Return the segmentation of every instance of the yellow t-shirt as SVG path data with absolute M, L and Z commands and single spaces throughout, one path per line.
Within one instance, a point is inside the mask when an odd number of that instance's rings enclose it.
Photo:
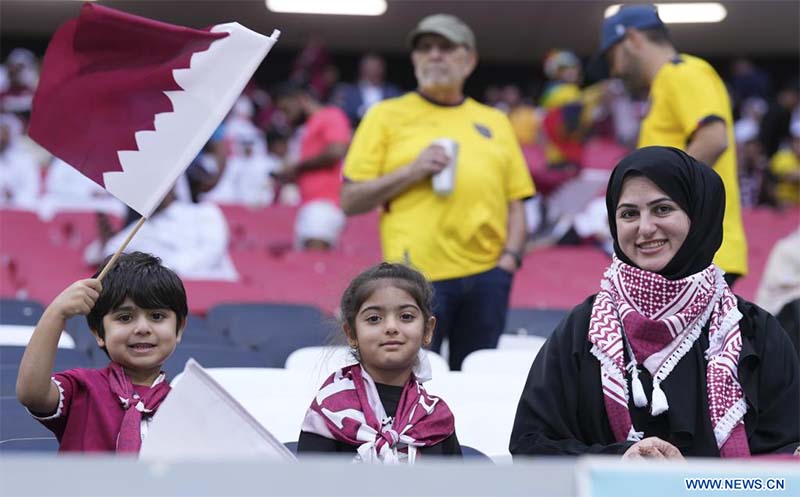
M 780 180 L 780 176 L 791 173 L 800 173 L 800 158 L 790 149 L 784 149 L 778 151 L 772 158 L 770 164 L 770 170 L 779 177 L 776 187 L 776 197 L 782 204 L 795 205 L 800 204 L 800 187 L 795 183 Z
M 510 110 L 508 117 L 518 142 L 522 145 L 532 145 L 536 142 L 539 131 L 540 123 L 535 108 L 529 105 L 519 105 Z
M 686 149 L 691 137 L 701 124 L 710 119 L 722 119 L 726 124 L 729 147 L 712 167 L 722 179 L 726 190 L 726 205 L 723 226 L 723 242 L 713 261 L 726 272 L 743 275 L 747 274 L 747 245 L 741 218 L 740 202 L 731 105 L 726 87 L 714 69 L 706 62 L 699 58 L 681 53 L 675 60 L 661 67 L 653 80 L 650 91 L 650 109 L 641 126 L 638 147 L 658 145 Z
M 558 107 L 581 100 L 581 91 L 578 85 L 570 83 L 551 83 L 545 90 L 540 100 L 540 104 L 543 108 L 548 110 L 553 108 Z
M 579 85 L 568 83 L 551 83 L 545 90 L 540 100 L 540 104 L 543 109 L 549 110 L 581 101 L 581 91 Z M 565 161 L 565 158 L 557 146 L 548 142 L 545 151 L 547 163 L 551 165 L 559 164 Z
M 468 98 L 461 104 L 453 106 L 436 105 L 414 92 L 376 104 L 369 110 L 356 131 L 344 163 L 343 174 L 346 181 L 368 181 L 387 174 L 414 161 L 423 149 L 439 138 L 450 138 L 458 143 L 455 188 L 449 196 L 440 196 L 433 192 L 430 180 L 424 180 L 412 186 L 385 205 L 381 217 L 381 239 L 384 258 L 392 262 L 407 262 L 423 272 L 432 281 L 463 277 L 488 270 L 495 266 L 506 241 L 509 202 L 530 197 L 535 191 L 525 161 L 507 118 L 503 113 Z

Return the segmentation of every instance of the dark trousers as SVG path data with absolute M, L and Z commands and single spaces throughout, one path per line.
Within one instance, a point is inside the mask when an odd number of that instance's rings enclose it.
M 508 307 L 510 290 L 513 277 L 511 273 L 499 268 L 494 268 L 485 272 L 465 277 L 434 282 L 434 313 L 437 319 L 431 350 L 438 352 L 445 337 L 449 338 L 449 363 L 451 370 L 460 370 L 463 359 L 471 352 L 481 349 L 496 348 L 500 336 L 504 329 Z

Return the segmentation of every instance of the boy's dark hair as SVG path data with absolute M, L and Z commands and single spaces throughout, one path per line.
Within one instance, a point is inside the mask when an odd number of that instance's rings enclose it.
M 659 26 L 640 30 L 647 39 L 654 43 L 661 45 L 673 45 L 668 29 L 664 26 Z
M 375 290 L 382 280 L 391 280 L 392 284 L 408 293 L 413 298 L 423 314 L 425 321 L 432 316 L 433 294 L 433 288 L 421 273 L 403 264 L 395 264 L 383 262 L 364 271 L 354 278 L 343 294 L 340 304 L 343 322 L 347 324 L 350 330 L 354 332 L 356 317 L 360 308 Z
M 105 276 L 102 282 L 102 290 L 93 308 L 87 316 L 88 327 L 102 338 L 106 338 L 103 323 L 103 317 L 121 306 L 125 299 L 129 298 L 139 307 L 145 309 L 170 309 L 175 312 L 177 319 L 176 333 L 180 330 L 186 319 L 188 312 L 186 293 L 181 279 L 171 270 L 163 266 L 159 258 L 142 252 L 122 253 L 115 264 Z M 93 277 L 97 277 L 110 259 L 110 256 L 103 263 Z

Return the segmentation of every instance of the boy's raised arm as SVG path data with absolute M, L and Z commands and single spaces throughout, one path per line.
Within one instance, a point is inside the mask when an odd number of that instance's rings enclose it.
M 59 396 L 58 389 L 51 380 L 59 338 L 67 319 L 79 314 L 87 315 L 95 305 L 102 287 L 98 279 L 85 279 L 75 282 L 58 295 L 46 309 L 38 323 L 27 346 L 21 362 L 16 387 L 17 396 L 20 402 L 33 412 L 42 414 L 54 412 L 58 406 Z

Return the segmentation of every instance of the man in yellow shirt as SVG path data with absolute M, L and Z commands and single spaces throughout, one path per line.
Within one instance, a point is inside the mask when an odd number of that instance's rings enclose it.
M 792 137 L 791 145 L 778 151 L 770 160 L 770 170 L 777 179 L 776 194 L 777 200 L 783 205 L 795 206 L 800 204 L 800 121 L 792 123 L 790 130 Z
M 713 261 L 725 271 L 729 284 L 747 273 L 747 246 L 740 213 L 740 199 L 733 129 L 732 110 L 726 87 L 714 69 L 702 59 L 677 52 L 670 39 L 668 32 L 653 5 L 634 5 L 624 7 L 604 21 L 601 36 L 600 72 L 595 65 L 595 77 L 609 75 L 622 79 L 633 94 L 640 94 L 649 89 L 649 110 L 641 125 L 638 148 L 654 145 L 671 146 L 683 149 L 690 155 L 713 168 L 723 180 L 726 192 L 726 203 L 723 230 L 723 242 Z
M 477 63 L 475 36 L 469 27 L 453 15 L 439 14 L 425 17 L 410 34 L 411 56 L 418 85 L 417 91 L 376 104 L 367 113 L 355 133 L 344 164 L 340 206 L 350 216 L 381 207 L 381 241 L 385 260 L 405 262 L 422 271 L 433 283 L 435 290 L 434 312 L 438 321 L 431 349 L 438 351 L 444 338 L 449 338 L 449 360 L 451 368 L 458 371 L 465 356 L 475 350 L 495 347 L 504 328 L 513 273 L 521 266 L 526 235 L 523 200 L 533 195 L 534 189 L 527 167 L 506 115 L 464 96 L 463 85 Z M 440 184 L 446 175 L 454 173 L 449 185 Z

